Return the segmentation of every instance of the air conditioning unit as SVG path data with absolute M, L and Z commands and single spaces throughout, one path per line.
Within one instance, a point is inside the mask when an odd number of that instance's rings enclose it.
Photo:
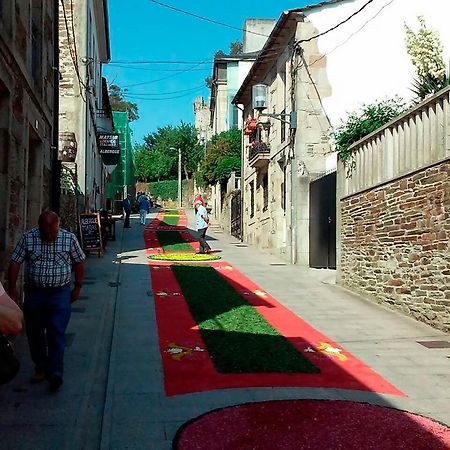
M 258 84 L 253 86 L 252 91 L 253 105 L 253 109 L 255 109 L 261 112 L 262 111 L 268 107 L 268 86 L 263 84 Z

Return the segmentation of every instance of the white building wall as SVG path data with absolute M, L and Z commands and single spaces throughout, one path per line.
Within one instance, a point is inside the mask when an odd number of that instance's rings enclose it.
M 327 75 L 332 91 L 331 96 L 324 98 L 323 102 L 333 125 L 339 124 L 340 120 L 346 117 L 346 113 L 356 109 L 363 103 L 368 103 L 398 95 L 406 99 L 412 99 L 411 87 L 415 72 L 405 46 L 405 22 L 415 30 L 418 26 L 417 16 L 423 15 L 428 26 L 437 30 L 443 43 L 446 63 L 450 62 L 450 2 L 446 0 L 397 0 L 393 2 L 385 0 L 372 3 L 349 21 L 335 30 L 319 38 L 319 53 L 327 55 Z M 319 33 L 327 30 L 351 15 L 368 1 L 357 0 L 318 9 L 306 14 Z

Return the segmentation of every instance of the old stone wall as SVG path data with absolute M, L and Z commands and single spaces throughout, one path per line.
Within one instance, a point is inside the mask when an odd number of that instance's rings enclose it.
M 344 198 L 341 202 L 341 235 L 342 245 L 340 273 L 340 283 L 349 288 L 377 301 L 399 309 L 417 319 L 446 331 L 450 329 L 450 159 L 412 174 L 364 192 Z

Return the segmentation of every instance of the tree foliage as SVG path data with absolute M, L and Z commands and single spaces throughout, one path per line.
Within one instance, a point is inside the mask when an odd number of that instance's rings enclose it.
M 200 171 L 200 177 L 203 182 L 210 185 L 227 180 L 233 171 L 240 171 L 241 165 L 241 142 L 242 140 L 241 131 L 236 128 L 228 130 L 212 137 L 210 141 L 207 145 L 206 153 L 202 161 Z
M 350 113 L 348 117 L 333 133 L 337 150 L 339 157 L 342 161 L 346 162 L 351 158 L 351 154 L 348 150 L 350 146 L 384 125 L 405 111 L 406 107 L 403 99 L 396 97 L 393 99 L 389 99 L 371 104 L 362 106 L 360 110 Z
M 130 122 L 135 121 L 139 119 L 139 113 L 137 104 L 126 100 L 125 95 L 128 89 L 124 89 L 117 85 L 113 84 L 109 86 L 109 98 L 111 105 L 112 110 L 115 111 L 127 112 Z
M 444 61 L 443 46 L 438 33 L 427 27 L 425 20 L 421 15 L 418 19 L 420 26 L 418 31 L 414 32 L 409 26 L 405 24 L 406 40 L 407 51 L 416 70 L 417 78 L 414 82 L 412 90 L 418 98 L 422 100 L 431 95 L 437 92 L 449 84 L 450 80 L 446 70 L 446 66 Z
M 177 127 L 167 126 L 160 128 L 155 132 L 144 137 L 144 143 L 138 146 L 135 151 L 136 171 L 136 175 L 139 181 L 156 181 L 176 178 L 178 171 L 178 149 L 181 149 L 182 163 L 182 170 L 186 179 L 190 179 L 197 169 L 203 153 L 203 148 L 199 143 L 197 137 L 197 133 L 193 125 L 182 122 Z
M 243 43 L 240 41 L 235 41 L 230 43 L 230 55 L 233 56 L 237 56 L 242 54 L 243 52 Z

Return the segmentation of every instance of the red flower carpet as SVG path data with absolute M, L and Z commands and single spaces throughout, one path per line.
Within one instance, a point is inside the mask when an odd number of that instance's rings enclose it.
M 429 419 L 399 410 L 354 402 L 337 401 L 288 400 L 248 404 L 226 408 L 209 413 L 187 424 L 180 429 L 174 441 L 174 450 L 319 450 L 448 450 L 450 446 L 450 428 Z
M 403 396 L 402 393 L 337 343 L 333 341 L 297 316 L 252 281 L 225 261 L 209 263 L 246 302 L 253 306 L 258 313 L 320 371 L 320 373 L 219 373 L 215 366 L 202 337 L 201 331 L 194 319 L 170 263 L 148 260 L 154 296 L 159 336 L 159 342 L 164 369 L 166 395 L 174 395 L 218 389 L 252 387 L 317 387 L 351 389 Z M 157 230 L 163 219 L 162 212 L 145 231 L 145 241 L 148 255 L 163 252 L 157 240 Z M 180 213 L 181 217 L 175 229 L 181 233 L 187 240 L 192 241 L 186 228 L 187 220 L 184 213 Z M 198 243 L 191 243 L 198 249 Z

